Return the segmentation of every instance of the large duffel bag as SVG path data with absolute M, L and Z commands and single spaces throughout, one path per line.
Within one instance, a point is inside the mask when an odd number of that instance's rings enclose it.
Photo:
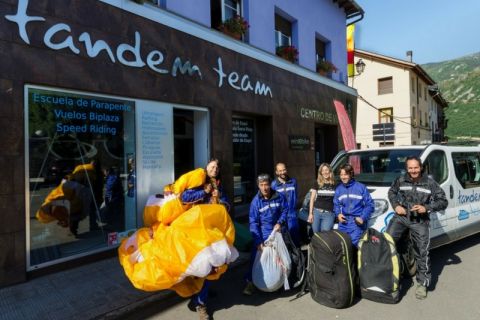
M 350 237 L 345 233 L 335 230 L 323 232 L 318 232 L 314 234 L 309 245 L 308 254 L 307 281 L 306 285 L 311 294 L 313 300 L 323 305 L 334 308 L 344 308 L 352 305 L 355 293 L 356 275 L 356 270 L 354 266 L 353 250 Z
M 399 292 L 400 263 L 395 244 L 391 236 L 387 233 L 382 233 L 370 227 L 360 239 L 358 246 L 358 269 L 360 281 L 360 289 L 362 297 L 373 301 L 384 303 L 397 303 L 400 297 Z
M 300 248 L 296 246 L 288 230 L 282 229 L 282 236 L 287 249 L 290 255 L 291 263 L 291 271 L 288 279 L 290 288 L 296 288 L 300 286 L 303 282 L 305 277 L 306 272 L 306 268 L 305 257 L 303 253 Z

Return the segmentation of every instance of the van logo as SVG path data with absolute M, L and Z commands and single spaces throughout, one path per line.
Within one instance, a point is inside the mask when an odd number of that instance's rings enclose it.
M 468 219 L 470 215 L 470 213 L 468 211 L 464 210 L 460 210 L 458 215 L 458 219 L 459 221 Z
M 480 200 L 480 193 L 475 191 L 473 189 L 471 194 L 463 194 L 459 193 L 458 198 L 459 203 L 462 204 L 468 203 L 479 202 Z
M 390 221 L 393 217 L 395 213 L 393 212 L 389 212 L 384 219 L 384 223 L 385 223 L 382 229 L 381 230 L 382 233 L 385 232 L 388 225 Z

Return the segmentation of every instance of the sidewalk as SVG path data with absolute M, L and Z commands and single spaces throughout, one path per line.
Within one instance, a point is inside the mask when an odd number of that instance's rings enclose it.
M 176 294 L 172 291 L 145 292 L 135 289 L 129 281 L 118 261 L 115 257 L 37 278 L 24 283 L 5 288 L 0 290 L 0 320 L 27 319 L 49 320 L 60 319 L 114 319 L 133 310 L 155 302 L 165 300 Z M 248 262 L 250 253 L 240 253 L 240 257 L 230 266 L 231 269 Z

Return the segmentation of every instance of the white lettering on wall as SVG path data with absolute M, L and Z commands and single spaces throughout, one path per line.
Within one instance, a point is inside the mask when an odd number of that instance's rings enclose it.
M 197 72 L 200 78 L 202 78 L 202 75 L 199 68 L 195 65 L 191 65 L 190 61 L 186 61 L 183 65 L 181 60 L 178 56 L 174 61 L 171 72 L 172 76 L 176 77 L 177 75 L 177 70 L 178 70 L 183 74 L 187 73 L 191 76 L 195 72 Z
M 129 67 L 140 68 L 147 66 L 153 71 L 160 74 L 169 74 L 169 69 L 160 67 L 164 61 L 164 53 L 158 50 L 153 50 L 148 53 L 145 62 L 141 54 L 141 34 L 136 30 L 134 36 L 135 37 L 134 44 L 122 43 L 117 46 L 116 50 L 113 50 L 107 42 L 101 39 L 92 42 L 90 34 L 86 32 L 81 33 L 77 40 L 72 37 L 72 31 L 69 25 L 64 23 L 58 23 L 53 25 L 45 32 L 43 40 L 44 44 L 49 48 L 55 50 L 60 50 L 67 49 L 76 54 L 80 54 L 83 42 L 83 47 L 88 57 L 95 58 L 103 51 L 107 53 L 112 63 L 118 62 Z M 244 92 L 252 92 L 257 95 L 273 97 L 271 89 L 268 85 L 259 81 L 251 82 L 248 74 L 242 75 L 234 71 L 225 74 L 223 67 L 222 60 L 219 56 L 217 60 L 217 67 L 212 69 L 217 73 L 218 79 L 218 87 L 221 88 L 226 77 L 229 86 L 236 90 Z M 12 15 L 5 15 L 6 19 L 17 24 L 20 38 L 26 43 L 30 45 L 30 41 L 27 31 L 27 25 L 31 22 L 45 22 L 46 18 L 38 16 L 28 16 L 27 11 L 29 0 L 19 0 L 16 14 Z M 191 76 L 195 75 L 202 80 L 202 73 L 199 67 L 188 60 L 183 62 L 180 57 L 176 57 L 173 61 L 170 71 L 170 76 L 177 77 L 178 73 Z
M 300 117 L 304 119 L 310 119 L 315 121 L 319 121 L 331 123 L 336 124 L 338 123 L 338 119 L 336 115 L 336 114 L 330 112 L 326 112 L 313 109 L 305 108 L 302 107 L 300 110 Z
M 69 48 L 74 53 L 79 55 L 80 51 L 73 43 L 73 39 L 71 35 L 67 36 L 64 41 L 56 44 L 52 42 L 52 38 L 54 37 L 57 32 L 64 31 L 71 32 L 70 26 L 61 23 L 54 25 L 48 29 L 44 36 L 44 42 L 46 46 L 52 49 L 56 50 L 60 50 L 65 48 Z
M 254 91 L 255 94 L 265 96 L 269 95 L 273 99 L 273 95 L 271 91 L 270 87 L 256 80 L 255 86 L 255 90 L 250 82 L 248 75 L 243 75 L 239 86 L 237 83 L 241 76 L 236 72 L 232 72 L 227 75 L 224 71 L 223 66 L 222 59 L 219 57 L 217 60 L 217 68 L 212 69 L 217 73 L 218 77 L 218 86 L 219 88 L 223 86 L 223 79 L 227 78 L 229 84 L 232 88 L 246 92 L 247 91 Z
M 87 32 L 83 32 L 79 37 L 79 41 L 84 42 L 87 53 L 88 56 L 92 58 L 96 57 L 102 50 L 105 50 L 109 56 L 112 62 L 115 63 L 116 60 L 112 51 L 108 44 L 103 40 L 97 40 L 93 46 L 91 41 L 90 36 Z
M 120 44 L 117 48 L 117 57 L 120 63 L 121 63 L 127 66 L 134 67 L 141 67 L 145 66 L 145 64 L 142 59 L 140 55 L 140 40 L 141 36 L 140 35 L 136 30 L 135 35 L 135 45 L 133 48 L 131 45 L 127 44 Z M 124 57 L 125 52 L 130 52 L 135 57 L 134 61 L 129 61 L 126 59 Z
M 26 13 L 26 10 L 28 6 L 28 0 L 19 1 L 16 15 L 6 15 L 5 18 L 10 21 L 18 24 L 19 34 L 23 41 L 30 45 L 30 41 L 28 35 L 26 31 L 26 26 L 28 22 L 35 21 L 45 21 L 45 18 L 41 17 L 28 16 Z
M 157 50 L 153 50 L 148 54 L 147 59 L 147 64 L 150 68 L 156 72 L 163 74 L 169 73 L 168 72 L 168 70 L 164 69 L 158 68 L 155 66 L 162 64 L 164 58 L 163 54 L 159 51 Z M 158 58 L 155 59 L 156 55 Z

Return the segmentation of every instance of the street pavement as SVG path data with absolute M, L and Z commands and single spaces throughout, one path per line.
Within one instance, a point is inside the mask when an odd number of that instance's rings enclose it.
M 431 251 L 432 269 L 432 284 L 427 299 L 422 301 L 415 299 L 415 284 L 408 280 L 403 283 L 402 298 L 398 304 L 393 305 L 376 303 L 365 299 L 358 299 L 353 306 L 341 310 L 329 308 L 321 305 L 312 300 L 309 294 L 294 300 L 298 290 L 269 293 L 258 292 L 250 297 L 241 294 L 244 286 L 243 277 L 248 265 L 244 264 L 227 273 L 223 278 L 212 285 L 212 294 L 209 301 L 212 319 L 258 320 L 309 319 L 319 319 L 326 320 L 331 319 L 374 320 L 378 319 L 397 320 L 411 319 L 434 320 L 452 319 L 457 320 L 480 320 L 480 233 L 449 245 Z M 177 320 L 198 319 L 198 315 L 187 308 L 187 300 L 176 297 L 171 298 L 158 303 L 146 305 L 120 317 L 122 320 L 145 319 Z

